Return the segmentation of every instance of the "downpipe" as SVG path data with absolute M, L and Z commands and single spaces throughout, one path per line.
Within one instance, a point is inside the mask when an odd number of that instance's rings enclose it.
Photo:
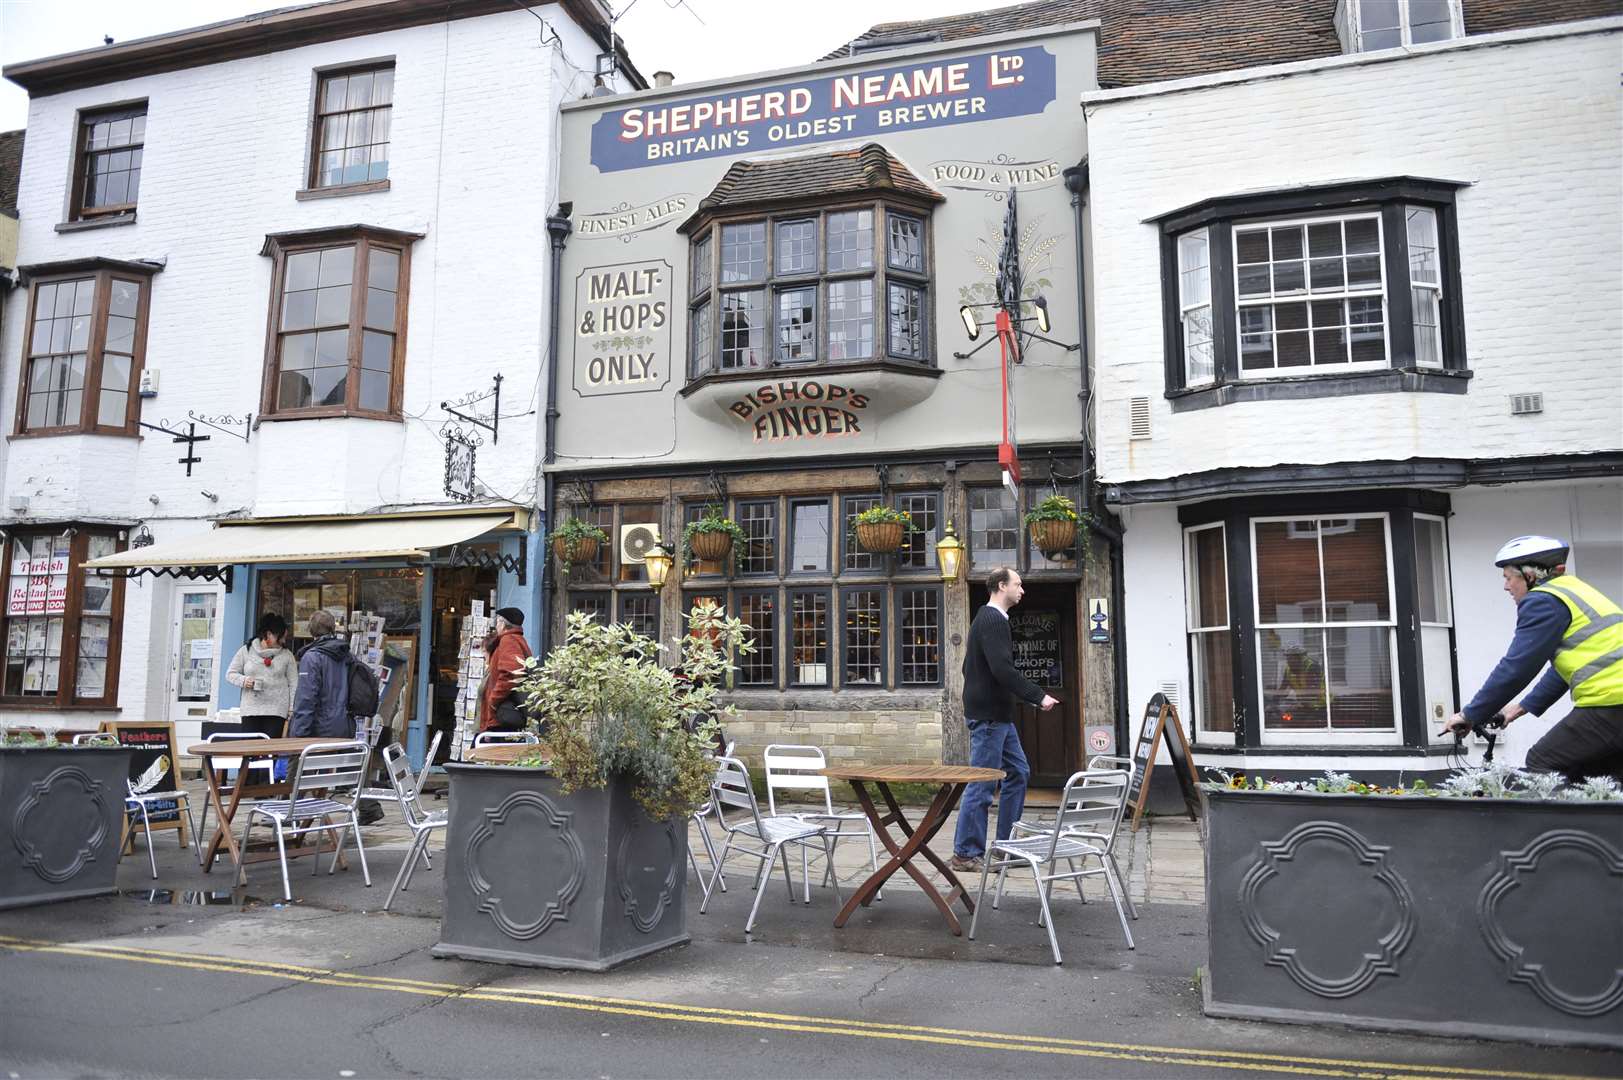
M 543 534 L 539 555 L 542 566 L 540 578 L 541 597 L 539 626 L 535 638 L 535 654 L 543 658 L 549 653 L 552 624 L 552 608 L 555 585 L 555 560 L 550 557 L 546 534 L 552 529 L 556 511 L 556 480 L 551 468 L 556 459 L 556 430 L 558 418 L 558 384 L 560 320 L 561 267 L 564 248 L 573 228 L 569 217 L 572 207 L 570 203 L 560 203 L 556 214 L 547 217 L 546 226 L 550 242 L 550 291 L 548 325 L 548 362 L 543 464 Z

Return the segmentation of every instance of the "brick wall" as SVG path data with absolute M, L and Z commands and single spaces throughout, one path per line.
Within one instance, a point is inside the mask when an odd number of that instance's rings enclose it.
M 936 765 L 942 762 L 942 714 L 938 711 L 785 711 L 750 709 L 724 725 L 728 738 L 736 742 L 736 753 L 753 766 L 760 764 L 766 746 L 776 743 L 816 745 L 823 748 L 830 765 Z

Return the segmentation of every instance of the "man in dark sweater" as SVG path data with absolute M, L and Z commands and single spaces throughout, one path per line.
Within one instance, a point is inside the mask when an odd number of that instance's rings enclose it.
M 969 632 L 964 663 L 964 713 L 971 740 L 970 765 L 1003 770 L 996 839 L 1006 840 L 1023 812 L 1029 769 L 1014 723 L 1014 696 L 1047 712 L 1059 703 L 1015 669 L 1008 612 L 1024 596 L 1021 578 L 1013 569 L 1001 567 L 992 571 L 986 581 L 990 601 L 976 613 Z M 954 871 L 979 872 L 986 849 L 988 813 L 995 782 L 970 783 L 964 795 L 957 824 L 951 866 Z

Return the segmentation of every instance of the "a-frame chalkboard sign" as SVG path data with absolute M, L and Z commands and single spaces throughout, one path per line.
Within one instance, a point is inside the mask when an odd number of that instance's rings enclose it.
M 1149 778 L 1163 741 L 1168 749 L 1188 813 L 1193 821 L 1198 819 L 1200 808 L 1198 781 L 1191 755 L 1176 708 L 1162 693 L 1156 693 L 1147 705 L 1133 753 L 1133 773 L 1127 800 L 1132 809 L 1132 830 L 1137 831 L 1147 803 L 1149 788 Z

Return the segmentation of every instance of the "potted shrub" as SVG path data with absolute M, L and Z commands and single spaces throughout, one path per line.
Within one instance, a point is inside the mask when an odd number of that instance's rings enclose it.
M 10 834 L 0 846 L 0 909 L 114 892 L 132 750 L 123 747 L 62 745 L 49 733 L 8 733 L 0 737 L 0 832 Z
M 450 764 L 450 814 L 441 937 L 433 955 L 549 967 L 601 970 L 686 941 L 685 908 L 687 817 L 708 799 L 715 766 L 711 753 L 717 727 L 715 694 L 731 673 L 730 656 L 750 651 L 742 623 L 709 606 L 690 613 L 691 633 L 681 641 L 680 673 L 658 663 L 663 646 L 623 625 L 602 626 L 580 612 L 569 615 L 566 641 L 544 660 L 528 659 L 518 687 L 545 743 L 515 758 L 507 746 L 501 764 Z
M 600 546 L 609 542 L 608 534 L 600 527 L 579 519 L 571 517 L 563 520 L 550 534 L 553 552 L 565 574 L 571 565 L 589 564 L 597 559 Z
M 1024 516 L 1024 520 L 1030 531 L 1032 541 L 1043 554 L 1051 558 L 1071 550 L 1076 543 L 1079 518 L 1074 502 L 1066 496 L 1055 494 L 1044 499 Z
M 909 514 L 881 504 L 862 511 L 853 517 L 852 530 L 858 544 L 864 551 L 874 554 L 886 554 L 895 552 L 900 549 L 908 533 L 916 531 Z
M 684 527 L 678 560 L 685 565 L 689 555 L 703 562 L 719 562 L 727 559 L 731 553 L 735 564 L 747 542 L 741 526 L 725 515 L 720 507 L 707 505 L 702 516 Z
M 1608 777 L 1559 791 L 1560 778 L 1496 766 L 1464 770 L 1439 787 L 1379 788 L 1336 773 L 1315 781 L 1207 786 L 1205 854 L 1209 958 L 1200 978 L 1206 1014 L 1532 1042 L 1623 1048 L 1623 793 Z

